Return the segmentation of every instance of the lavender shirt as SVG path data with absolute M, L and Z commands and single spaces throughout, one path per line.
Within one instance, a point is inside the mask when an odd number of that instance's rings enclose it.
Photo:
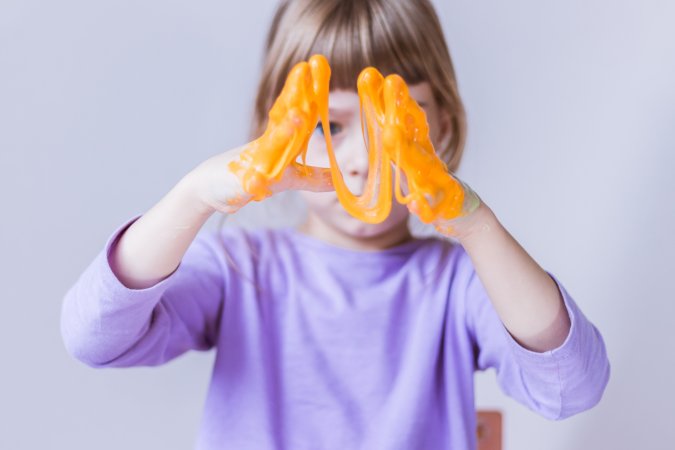
M 562 419 L 594 406 L 600 399 L 610 376 L 603 338 L 556 279 L 572 322 L 569 336 L 559 348 L 539 354 L 522 348 L 504 329 L 463 247 L 437 238 L 417 239 L 383 251 L 367 252 L 342 249 L 290 229 L 247 231 L 232 227 L 219 231 L 201 230 L 174 273 L 152 287 L 137 290 L 124 287 L 112 272 L 108 259 L 109 251 L 136 216 L 116 229 L 103 249 L 66 294 L 62 312 L 62 334 L 69 353 L 92 367 L 152 366 L 162 364 L 190 350 L 216 349 L 217 353 L 196 449 L 288 449 L 292 450 L 351 449 L 475 449 L 474 371 L 495 368 L 502 391 L 548 419 Z

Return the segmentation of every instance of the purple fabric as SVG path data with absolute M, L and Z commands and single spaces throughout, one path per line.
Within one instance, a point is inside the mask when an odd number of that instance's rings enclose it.
M 94 368 L 161 365 L 187 351 L 215 348 L 217 352 L 196 449 L 447 449 L 475 449 L 474 371 L 495 368 L 501 389 L 545 418 L 562 419 L 594 406 L 600 399 L 609 378 L 609 365 L 602 337 L 556 279 L 573 324 L 569 336 L 559 348 L 543 353 L 530 352 L 514 341 L 501 323 L 464 250 L 459 245 L 436 238 L 419 239 L 379 252 L 362 252 L 342 249 L 290 229 L 246 231 L 232 227 L 219 231 L 201 230 L 178 267 L 170 276 L 148 289 L 133 290 L 121 284 L 110 268 L 107 254 L 136 216 L 115 230 L 103 249 L 66 294 L 62 312 L 62 333 L 68 353 Z

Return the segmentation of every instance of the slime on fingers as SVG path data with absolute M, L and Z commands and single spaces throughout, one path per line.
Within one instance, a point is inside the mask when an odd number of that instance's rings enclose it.
M 292 165 L 301 174 L 309 177 L 310 169 L 305 163 L 308 141 L 320 119 L 326 142 L 326 148 L 330 164 L 329 170 L 338 199 L 347 212 L 366 223 L 380 223 L 390 214 L 392 198 L 391 173 L 393 163 L 395 170 L 394 192 L 396 200 L 405 205 L 425 223 L 440 223 L 469 214 L 478 206 L 475 194 L 449 172 L 445 163 L 438 157 L 430 140 L 425 112 L 409 94 L 408 87 L 402 78 L 395 74 L 384 77 L 377 69 L 370 67 L 363 70 L 356 81 L 360 102 L 363 134 L 368 150 L 369 169 L 365 189 L 361 195 L 354 195 L 346 186 L 333 150 L 329 124 L 328 109 L 330 67 L 324 55 L 314 55 L 309 60 L 298 63 L 291 70 L 281 92 L 270 110 L 267 128 L 262 136 L 248 144 L 237 160 L 230 162 L 229 169 L 237 175 L 250 199 L 234 199 L 230 204 L 245 203 L 250 200 L 261 200 L 274 193 L 270 188 L 279 181 L 287 168 Z M 401 188 L 401 170 L 405 173 L 409 193 L 404 195 Z

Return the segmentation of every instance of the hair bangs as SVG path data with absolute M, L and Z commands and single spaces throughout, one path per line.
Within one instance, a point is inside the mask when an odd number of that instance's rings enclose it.
M 425 67 L 419 56 L 423 50 L 415 46 L 419 39 L 405 34 L 410 29 L 405 26 L 405 18 L 391 12 L 374 2 L 348 0 L 336 2 L 331 10 L 325 10 L 323 19 L 316 22 L 317 27 L 312 44 L 300 55 L 296 55 L 300 60 L 307 59 L 314 54 L 322 54 L 327 58 L 331 68 L 331 89 L 356 89 L 358 77 L 362 70 L 370 66 L 374 67 L 385 76 L 395 73 L 401 76 L 409 85 L 425 81 L 425 77 L 420 69 Z M 382 17 L 386 12 L 387 18 Z

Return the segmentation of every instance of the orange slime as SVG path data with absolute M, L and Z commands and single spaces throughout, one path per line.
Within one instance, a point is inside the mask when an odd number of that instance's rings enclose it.
M 303 174 L 309 174 L 309 169 L 305 164 L 308 141 L 320 119 L 325 138 L 332 180 L 340 203 L 353 216 L 367 223 L 381 223 L 390 213 L 392 201 L 392 162 L 395 166 L 395 196 L 398 202 L 405 204 L 426 223 L 448 220 L 464 215 L 464 190 L 460 182 L 449 173 L 446 165 L 437 155 L 429 138 L 429 130 L 424 111 L 409 94 L 407 85 L 399 75 L 390 75 L 385 78 L 375 68 L 369 67 L 362 71 L 357 81 L 362 117 L 362 126 L 368 152 L 369 170 L 364 192 L 358 196 L 354 195 L 345 184 L 334 154 L 329 126 L 328 109 L 330 66 L 323 55 L 314 55 L 306 62 L 300 62 L 291 69 L 281 93 L 270 110 L 267 129 L 262 136 L 249 144 L 237 160 L 230 162 L 229 167 L 241 180 L 244 190 L 251 195 L 253 200 L 261 200 L 272 194 L 270 186 L 279 181 L 284 171 L 293 164 Z M 404 195 L 401 188 L 401 171 L 405 172 L 409 193 Z M 302 163 L 295 161 L 301 156 Z

